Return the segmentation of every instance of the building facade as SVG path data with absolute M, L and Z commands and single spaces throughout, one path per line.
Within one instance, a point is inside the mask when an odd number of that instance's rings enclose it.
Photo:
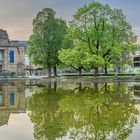
M 11 73 L 15 73 L 17 75 L 24 75 L 25 65 L 25 47 L 23 45 L 19 44 L 14 44 L 11 42 L 10 42 L 7 32 L 4 30 L 0 29 L 0 72 L 2 72 L 7 71 Z
M 134 66 L 135 68 L 139 68 L 140 66 L 140 54 L 138 54 L 134 56 Z

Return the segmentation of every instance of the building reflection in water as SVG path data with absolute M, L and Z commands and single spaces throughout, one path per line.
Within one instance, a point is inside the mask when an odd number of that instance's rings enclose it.
M 6 124 L 8 124 L 8 120 L 10 116 L 10 113 L 14 113 L 25 112 L 26 110 L 26 106 L 25 89 L 25 83 L 23 82 L 11 82 L 9 83 L 0 83 L 0 126 Z
M 135 99 L 137 104 L 140 104 L 140 84 L 138 83 L 134 83 L 131 87 L 132 91 L 133 89 L 134 97 Z
M 39 88 L 44 86 L 38 81 L 34 80 L 31 81 L 13 82 L 8 82 L 10 83 L 4 82 L 0 82 L 0 126 L 5 125 L 3 124 L 8 124 L 8 121 L 11 113 L 26 113 L 27 100 L 32 96 L 32 92 Z

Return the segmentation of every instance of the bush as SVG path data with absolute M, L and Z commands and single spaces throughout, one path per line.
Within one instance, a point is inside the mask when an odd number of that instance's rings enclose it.
M 15 72 L 11 72 L 10 75 L 12 77 L 13 77 L 17 74 Z

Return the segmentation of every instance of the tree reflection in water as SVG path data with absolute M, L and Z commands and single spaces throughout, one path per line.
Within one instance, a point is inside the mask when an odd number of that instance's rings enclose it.
M 49 140 L 54 140 L 57 138 L 63 138 L 67 136 L 71 139 L 82 140 L 86 140 L 90 139 L 95 140 L 125 140 L 132 131 L 132 127 L 136 124 L 137 120 L 137 116 L 138 112 L 135 107 L 135 103 L 132 96 L 132 92 L 127 89 L 127 84 L 123 83 L 118 83 L 108 84 L 106 83 L 99 86 L 99 83 L 94 83 L 94 88 L 88 87 L 82 87 L 82 83 L 79 83 L 79 87 L 72 89 L 64 89 L 60 87 L 56 89 L 56 83 L 54 83 L 53 89 L 49 83 L 47 87 L 39 90 L 35 92 L 29 102 L 29 108 L 30 112 L 29 116 L 31 120 L 34 124 L 34 135 L 35 139 L 40 139 L 45 138 Z

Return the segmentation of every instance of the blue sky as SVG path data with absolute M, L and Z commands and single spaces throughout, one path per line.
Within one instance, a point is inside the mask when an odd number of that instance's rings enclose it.
M 36 16 L 37 12 L 43 9 L 44 8 L 52 8 L 56 11 L 56 15 L 57 17 L 61 17 L 67 21 L 71 20 L 75 11 L 82 6 L 89 3 L 93 1 L 94 0 L 1 0 L 0 9 L 0 28 L 7 30 L 8 33 L 10 37 L 10 39 L 15 39 L 26 40 L 28 39 L 32 32 L 32 21 L 35 16 Z M 135 32 L 138 36 L 139 41 L 140 39 L 140 16 L 139 12 L 140 6 L 140 0 L 97 0 L 100 2 L 105 4 L 109 4 L 112 8 L 115 8 L 122 9 L 127 18 L 128 22 L 132 25 L 134 33 Z

